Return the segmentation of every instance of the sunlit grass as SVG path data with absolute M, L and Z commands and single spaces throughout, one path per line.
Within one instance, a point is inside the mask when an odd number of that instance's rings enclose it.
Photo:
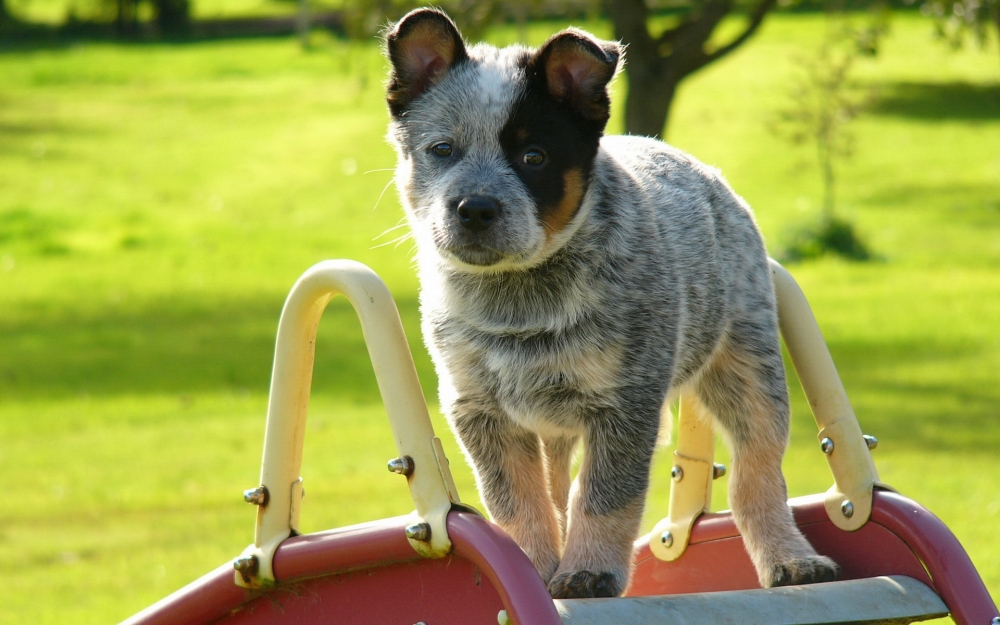
M 324 258 L 349 257 L 367 263 L 382 275 L 397 298 L 428 399 L 435 400 L 434 374 L 420 342 L 410 243 L 383 245 L 406 230 L 391 231 L 402 215 L 390 184 L 394 155 L 383 139 L 386 115 L 381 92 L 383 65 L 375 46 L 321 39 L 306 53 L 291 39 L 125 47 L 94 45 L 0 54 L 0 468 L 5 490 L 0 519 L 0 582 L 6 590 L 2 623 L 106 623 L 122 619 L 233 556 L 252 540 L 253 513 L 239 495 L 257 481 L 274 334 L 283 298 L 302 270 Z M 859 266 L 829 259 L 791 268 L 810 298 L 865 431 L 881 439 L 875 458 L 884 479 L 941 516 L 965 543 L 993 593 L 1000 596 L 1000 473 L 997 469 L 1000 351 L 1000 66 L 995 51 L 951 54 L 930 40 L 928 22 L 901 16 L 879 60 L 861 62 L 858 79 L 881 90 L 881 105 L 857 122 L 858 151 L 840 170 L 842 213 L 853 219 L 883 260 Z M 806 151 L 793 150 L 767 131 L 765 122 L 782 103 L 792 53 L 815 42 L 822 23 L 817 16 L 775 16 L 753 43 L 683 85 L 668 139 L 721 169 L 752 206 L 770 243 L 818 209 L 819 180 Z M 407 489 L 383 468 L 393 449 L 358 327 L 348 306 L 334 303 L 322 322 L 303 472 L 308 489 L 301 525 L 307 531 L 408 512 Z M 825 490 L 831 482 L 803 399 L 792 381 L 796 413 L 786 472 L 792 496 Z M 477 502 L 470 475 L 443 423 L 435 416 L 464 498 Z M 645 527 L 666 511 L 669 462 L 658 462 Z M 560 25 L 532 24 L 527 35 L 537 44 Z M 725 480 L 716 483 L 715 505 L 725 507 Z M 511 29 L 494 34 L 497 41 L 513 41 Z M 611 125 L 621 129 L 620 105 Z

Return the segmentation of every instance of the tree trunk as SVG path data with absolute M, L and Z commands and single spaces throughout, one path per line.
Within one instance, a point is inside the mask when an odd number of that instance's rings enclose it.
M 629 93 L 627 97 L 625 123 L 627 133 L 659 137 L 663 135 L 677 86 L 685 77 L 726 55 L 747 41 L 759 27 L 767 13 L 773 8 L 777 0 L 759 0 L 749 15 L 746 27 L 725 45 L 711 46 L 712 35 L 717 26 L 734 8 L 734 0 L 705 0 L 681 17 L 679 23 L 654 39 L 647 27 L 649 9 L 644 0 L 606 0 L 605 5 L 615 28 L 615 36 L 627 46 L 626 72 L 629 80 Z
M 627 65 L 626 70 L 629 82 L 629 90 L 626 98 L 625 121 L 626 133 L 659 138 L 666 135 L 666 127 L 673 98 L 679 81 L 672 78 L 661 77 L 655 74 L 651 75 L 647 72 L 631 71 L 631 66 Z

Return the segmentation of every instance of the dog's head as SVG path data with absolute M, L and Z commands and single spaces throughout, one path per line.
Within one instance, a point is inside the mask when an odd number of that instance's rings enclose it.
M 556 34 L 537 50 L 516 46 L 500 49 L 482 44 L 467 48 L 455 24 L 441 11 L 421 8 L 406 15 L 386 34 L 386 51 L 392 66 L 387 95 L 391 119 L 389 135 L 398 152 L 397 184 L 421 250 L 432 251 L 456 268 L 465 271 L 497 271 L 531 266 L 546 258 L 566 242 L 575 227 L 609 112 L 608 85 L 618 70 L 623 52 L 617 43 L 601 41 L 575 28 Z

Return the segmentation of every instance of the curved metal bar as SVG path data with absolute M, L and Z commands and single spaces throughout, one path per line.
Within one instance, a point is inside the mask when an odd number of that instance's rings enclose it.
M 902 538 L 924 564 L 933 582 L 934 587 L 950 610 L 952 617 L 958 625 L 986 625 L 1000 620 L 1000 612 L 970 558 L 958 540 L 943 522 L 922 506 L 898 494 L 877 489 L 874 494 L 876 503 L 872 517 L 875 522 L 885 526 Z
M 508 614 L 507 621 L 520 625 L 562 625 L 552 598 L 531 562 L 513 539 L 478 515 L 457 511 L 449 516 L 448 524 L 455 542 L 455 554 L 472 562 L 481 570 L 497 590 Z
M 400 457 L 409 456 L 415 469 L 407 476 L 419 523 L 426 523 L 431 535 L 424 540 L 409 539 L 412 547 L 425 557 L 444 557 L 451 549 L 446 523 L 447 513 L 459 499 L 441 445 L 434 433 L 395 303 L 383 281 L 367 266 L 347 259 L 320 262 L 306 271 L 294 285 L 285 303 L 279 323 L 269 401 L 260 484 L 267 492 L 264 505 L 258 505 L 254 544 L 238 559 L 251 564 L 249 569 L 235 575 L 237 585 L 257 588 L 275 583 L 272 560 L 279 543 L 297 532 L 302 486 L 300 472 L 306 418 L 313 370 L 315 339 L 320 317 L 330 299 L 339 294 L 348 298 L 358 315 Z
M 778 262 L 769 259 L 778 307 L 779 321 L 782 336 L 819 430 L 818 436 L 834 477 L 834 485 L 827 491 L 825 504 L 829 518 L 840 529 L 851 531 L 861 528 L 871 516 L 873 486 L 887 487 L 881 483 L 869 450 L 829 351 L 806 298 L 792 276 Z

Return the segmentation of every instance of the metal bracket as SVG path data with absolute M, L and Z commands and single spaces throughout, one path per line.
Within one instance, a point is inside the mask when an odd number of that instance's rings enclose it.
M 445 557 L 452 549 L 446 526 L 447 511 L 460 502 L 441 443 L 434 435 L 427 408 L 395 303 L 384 283 L 371 269 L 355 261 L 337 260 L 318 263 L 305 272 L 292 289 L 286 301 L 279 322 L 269 401 L 260 484 L 270 494 L 265 505 L 258 505 L 254 541 L 233 564 L 237 567 L 235 583 L 245 587 L 263 587 L 275 583 L 272 559 L 281 542 L 297 532 L 302 493 L 300 473 L 306 419 L 313 369 L 315 340 L 320 316 L 330 300 L 338 294 L 346 296 L 357 312 L 400 457 L 410 456 L 416 468 L 406 477 L 416 509 L 417 523 L 427 523 L 426 540 L 409 540 L 414 549 L 427 558 Z
M 655 525 L 650 536 L 650 549 L 657 558 L 666 561 L 673 561 L 681 556 L 689 543 L 691 530 L 697 517 L 710 510 L 712 485 L 714 474 L 714 438 L 711 415 L 694 394 L 681 394 L 677 447 L 674 453 L 674 465 L 668 516 Z

